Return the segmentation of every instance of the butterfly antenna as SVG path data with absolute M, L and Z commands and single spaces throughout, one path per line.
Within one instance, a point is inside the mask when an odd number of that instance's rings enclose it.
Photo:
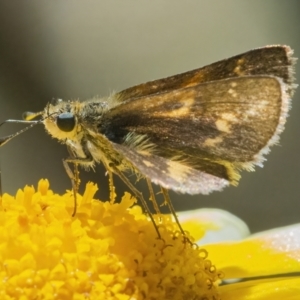
M 32 120 L 35 118 L 42 115 L 44 113 L 42 112 L 35 113 L 29 112 L 25 112 L 22 117 L 23 117 L 23 120 L 19 120 L 9 119 L 5 121 L 0 124 L 0 128 L 3 124 L 8 123 L 23 124 L 27 124 L 28 126 L 20 130 L 13 134 L 3 137 L 0 138 L 0 147 L 4 145 L 17 136 L 28 130 L 38 124 L 41 124 L 43 121 L 43 119 L 37 120 Z

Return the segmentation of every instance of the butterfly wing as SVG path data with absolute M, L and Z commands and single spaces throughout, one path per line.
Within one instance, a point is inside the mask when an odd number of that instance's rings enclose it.
M 180 74 L 161 79 L 156 80 L 134 86 L 124 90 L 116 94 L 116 98 L 121 102 L 130 101 L 137 98 L 153 95 L 157 93 L 161 93 L 197 85 L 201 83 L 235 77 L 257 75 L 268 75 L 281 78 L 286 85 L 291 85 L 293 79 L 291 76 L 292 70 L 295 60 L 292 56 L 293 52 L 288 46 L 274 45 L 276 46 L 269 46 L 248 51 L 248 52 L 226 59 L 217 62 L 207 66 Z M 290 89 L 291 94 L 293 89 Z
M 229 181 L 225 179 L 194 169 L 180 162 L 174 161 L 152 154 L 140 152 L 139 151 L 120 144 L 112 144 L 115 150 L 123 155 L 125 159 L 129 161 L 139 173 L 148 178 L 154 183 L 159 185 L 167 189 L 171 189 L 177 192 L 192 194 L 208 194 L 213 191 L 218 191 L 229 185 Z
M 289 107 L 290 100 L 286 92 L 286 86 L 279 78 L 264 76 L 246 76 L 205 83 L 193 87 L 167 92 L 129 101 L 115 107 L 104 114 L 98 126 L 98 132 L 104 135 L 112 142 L 118 144 L 125 144 L 129 147 L 134 148 L 139 146 L 136 141 L 141 137 L 147 137 L 147 142 L 155 146 L 155 154 L 170 160 L 179 156 L 194 168 L 233 181 L 237 174 L 236 169 L 251 169 L 252 164 L 261 164 L 264 160 L 263 155 L 269 151 L 269 147 L 278 141 L 279 135 L 283 129 Z M 220 165 L 228 171 L 220 170 Z M 127 138 L 133 135 L 134 139 Z

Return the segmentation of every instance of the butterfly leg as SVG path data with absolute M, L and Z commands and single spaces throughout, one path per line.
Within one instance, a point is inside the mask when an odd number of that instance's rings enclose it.
M 74 207 L 72 215 L 73 218 L 76 214 L 77 210 L 77 194 L 79 187 L 80 182 L 79 175 L 78 165 L 77 163 L 73 163 L 74 165 L 74 171 L 72 171 L 69 165 L 67 160 L 63 159 L 63 165 L 67 174 L 71 181 L 74 197 Z
M 110 201 L 110 202 L 112 205 L 115 201 L 116 196 L 114 183 L 113 178 L 113 172 L 112 172 L 107 168 L 106 167 L 107 171 L 107 172 L 109 176 L 109 189 L 110 197 L 109 195 Z
M 153 204 L 153 206 L 157 215 L 160 215 L 161 213 L 158 205 L 156 199 L 155 195 L 151 181 L 147 178 L 146 179 L 146 180 L 148 187 L 150 195 L 150 199 Z
M 134 186 L 120 170 L 112 163 L 109 166 L 115 174 L 117 174 L 120 178 L 134 194 L 136 198 L 140 199 L 145 210 L 149 216 L 154 226 L 156 231 L 159 238 L 161 238 L 159 231 L 152 214 L 144 198 L 142 193 L 137 189 Z
M 175 221 L 177 224 L 180 231 L 186 240 L 191 244 L 193 243 L 186 237 L 186 234 L 182 227 L 176 214 L 176 212 L 173 205 L 171 200 L 167 189 L 161 186 L 161 190 L 164 197 L 165 204 L 168 205 L 169 209 L 175 220 Z
M 66 159 L 63 159 L 63 165 L 67 174 L 71 181 L 74 197 L 74 209 L 72 215 L 73 218 L 76 214 L 77 208 L 77 195 L 79 188 L 80 182 L 78 164 L 80 164 L 89 163 L 93 161 L 92 157 L 87 153 L 88 154 L 86 158 L 77 158 L 71 148 L 67 145 L 67 149 L 69 153 L 70 157 Z M 68 163 L 72 163 L 74 166 L 74 170 L 72 171 Z

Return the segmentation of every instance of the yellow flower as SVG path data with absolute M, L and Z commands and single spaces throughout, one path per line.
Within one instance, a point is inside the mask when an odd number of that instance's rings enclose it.
M 210 259 L 224 275 L 224 284 L 218 287 L 218 290 L 221 300 L 300 300 L 300 224 L 274 229 L 249 236 L 239 241 L 230 241 L 216 242 L 216 239 L 220 240 L 220 235 L 218 238 L 218 231 L 222 231 L 221 234 L 231 236 L 238 240 L 238 235 L 245 236 L 249 235 L 248 230 L 244 223 L 228 213 L 218 210 L 197 210 L 199 211 L 187 212 L 182 214 L 180 219 L 183 227 L 188 228 L 191 234 L 196 238 L 197 232 L 196 228 L 206 228 L 206 235 L 200 239 L 200 245 L 204 239 L 206 244 L 202 246 L 207 250 Z
M 252 237 L 241 242 L 212 244 L 198 247 L 184 243 L 176 225 L 169 216 L 163 216 L 160 221 L 155 215 L 163 239 L 158 239 L 152 223 L 135 204 L 135 199 L 126 193 L 120 204 L 103 203 L 92 199 L 98 187 L 89 183 L 83 196 L 78 196 L 78 209 L 75 217 L 71 217 L 73 209 L 73 197 L 71 191 L 61 196 L 50 191 L 48 180 L 40 180 L 37 191 L 28 186 L 18 191 L 15 197 L 5 194 L 0 201 L 0 300 L 17 299 L 23 300 L 54 299 L 94 299 L 101 300 L 118 299 L 123 300 L 154 299 L 178 299 L 221 300 L 238 299 L 299 299 L 300 291 L 300 278 L 291 276 L 265 279 L 256 279 L 224 285 L 220 285 L 223 274 L 225 279 L 232 278 L 242 278 L 296 272 L 300 272 L 300 227 L 283 229 L 277 233 L 272 233 Z M 193 219 L 187 227 L 193 228 L 201 226 L 201 237 L 210 229 L 217 229 L 215 224 Z

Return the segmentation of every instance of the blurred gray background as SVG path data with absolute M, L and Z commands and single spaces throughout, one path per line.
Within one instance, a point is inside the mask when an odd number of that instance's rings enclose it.
M 41 111 L 52 97 L 67 99 L 87 99 L 96 95 L 104 96 L 139 83 L 187 71 L 248 50 L 270 44 L 287 44 L 295 49 L 295 56 L 300 57 L 300 2 L 296 0 L 285 1 L 275 0 L 253 1 L 228 0 L 218 1 L 131 1 L 53 1 L 28 0 L 24 1 L 0 1 L 0 120 L 20 117 L 23 111 Z M 223 208 L 243 218 L 254 232 L 279 226 L 300 222 L 300 89 L 293 98 L 293 106 L 284 132 L 281 137 L 281 145 L 273 148 L 263 169 L 257 168 L 255 173 L 243 172 L 243 177 L 238 188 L 231 187 L 222 192 L 217 192 L 207 196 L 191 196 L 171 194 L 176 211 L 205 207 Z M 13 193 L 25 184 L 36 185 L 40 178 L 48 178 L 54 191 L 61 192 L 70 188 L 70 182 L 60 161 L 67 156 L 66 148 L 45 134 L 43 126 L 37 126 L 1 148 L 1 171 L 3 191 Z M 82 171 L 82 188 L 88 180 L 96 181 L 100 187 L 99 197 L 107 199 L 107 179 L 100 165 L 95 173 Z M 7 124 L 0 128 L 0 136 L 15 132 L 23 126 Z M 117 180 L 119 197 L 125 186 Z M 300 72 L 300 62 L 297 67 L 298 79 Z M 144 185 L 139 183 L 139 188 L 144 189 Z

